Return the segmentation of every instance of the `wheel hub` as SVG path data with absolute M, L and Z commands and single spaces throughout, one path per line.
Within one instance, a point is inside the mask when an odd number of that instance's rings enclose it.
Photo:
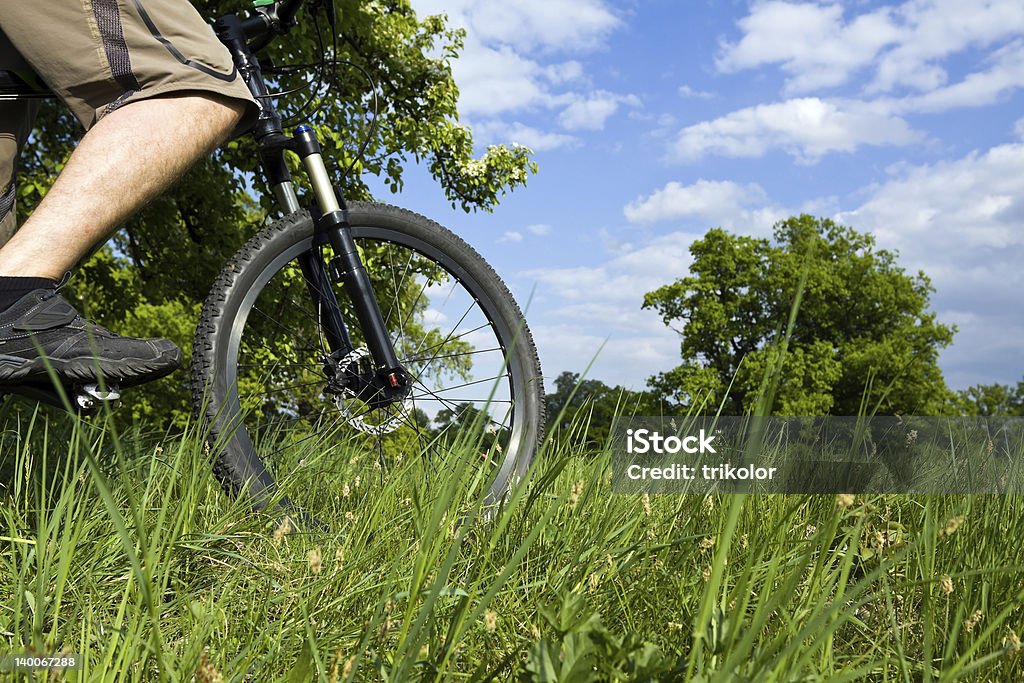
M 334 380 L 331 391 L 335 394 L 335 405 L 348 423 L 360 432 L 379 436 L 395 431 L 405 419 L 412 407 L 412 402 L 409 396 L 411 392 L 411 382 L 402 380 L 397 373 L 390 373 L 383 380 L 373 368 L 372 358 L 368 349 L 362 345 L 339 359 L 334 369 Z

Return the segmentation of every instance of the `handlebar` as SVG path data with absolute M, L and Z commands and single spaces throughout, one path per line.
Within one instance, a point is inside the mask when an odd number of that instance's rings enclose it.
M 295 18 L 304 0 L 276 0 L 276 2 L 255 6 L 255 14 L 241 21 L 241 27 L 246 39 L 254 41 L 251 47 L 254 52 L 261 49 L 276 35 L 284 34 L 297 23 Z
M 286 33 L 297 24 L 296 16 L 305 0 L 257 0 L 254 4 L 254 12 L 246 17 L 230 14 L 218 18 L 214 23 L 214 29 L 219 39 L 229 50 L 240 75 L 260 107 L 260 115 L 252 131 L 258 140 L 280 138 L 282 131 L 282 122 L 273 104 L 271 95 L 263 79 L 259 61 L 255 55 L 272 41 L 275 37 Z M 334 28 L 333 0 L 313 0 L 313 2 L 326 2 L 330 23 Z

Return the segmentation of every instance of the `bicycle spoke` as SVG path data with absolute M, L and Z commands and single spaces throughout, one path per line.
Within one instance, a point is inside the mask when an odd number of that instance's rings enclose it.
M 430 360 L 442 360 L 475 355 L 503 351 L 499 346 L 492 348 L 455 353 L 443 355 L 438 355 L 430 357 Z M 425 358 L 409 358 L 402 361 L 405 365 L 422 361 Z
M 490 327 L 490 323 L 484 323 L 484 324 L 455 336 L 454 336 L 447 340 L 449 342 L 452 341 L 456 341 L 464 337 L 477 332 L 483 329 Z M 423 350 L 428 352 L 434 349 L 439 348 L 447 342 L 442 342 Z
M 432 391 L 430 395 L 435 395 L 462 388 L 490 382 L 495 382 L 503 377 L 507 377 L 507 375 L 499 375 L 499 376 L 477 380 L 454 386 Z

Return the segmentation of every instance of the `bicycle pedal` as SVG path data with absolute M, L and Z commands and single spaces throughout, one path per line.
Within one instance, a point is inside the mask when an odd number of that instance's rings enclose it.
M 102 388 L 96 383 L 90 383 L 75 388 L 74 393 L 75 405 L 79 411 L 87 413 L 95 411 L 101 406 L 105 404 L 115 409 L 120 406 L 121 393 L 118 385 L 112 385 Z

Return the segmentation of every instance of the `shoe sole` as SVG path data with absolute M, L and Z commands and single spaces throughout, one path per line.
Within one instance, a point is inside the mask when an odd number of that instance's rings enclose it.
M 11 385 L 50 377 L 47 365 L 51 368 L 63 383 L 98 382 L 97 369 L 105 383 L 128 387 L 135 386 L 155 380 L 167 375 L 181 366 L 181 354 L 180 349 L 175 353 L 152 359 L 129 359 L 109 360 L 87 356 L 68 359 L 41 358 L 23 359 L 12 356 L 0 356 L 0 384 Z

